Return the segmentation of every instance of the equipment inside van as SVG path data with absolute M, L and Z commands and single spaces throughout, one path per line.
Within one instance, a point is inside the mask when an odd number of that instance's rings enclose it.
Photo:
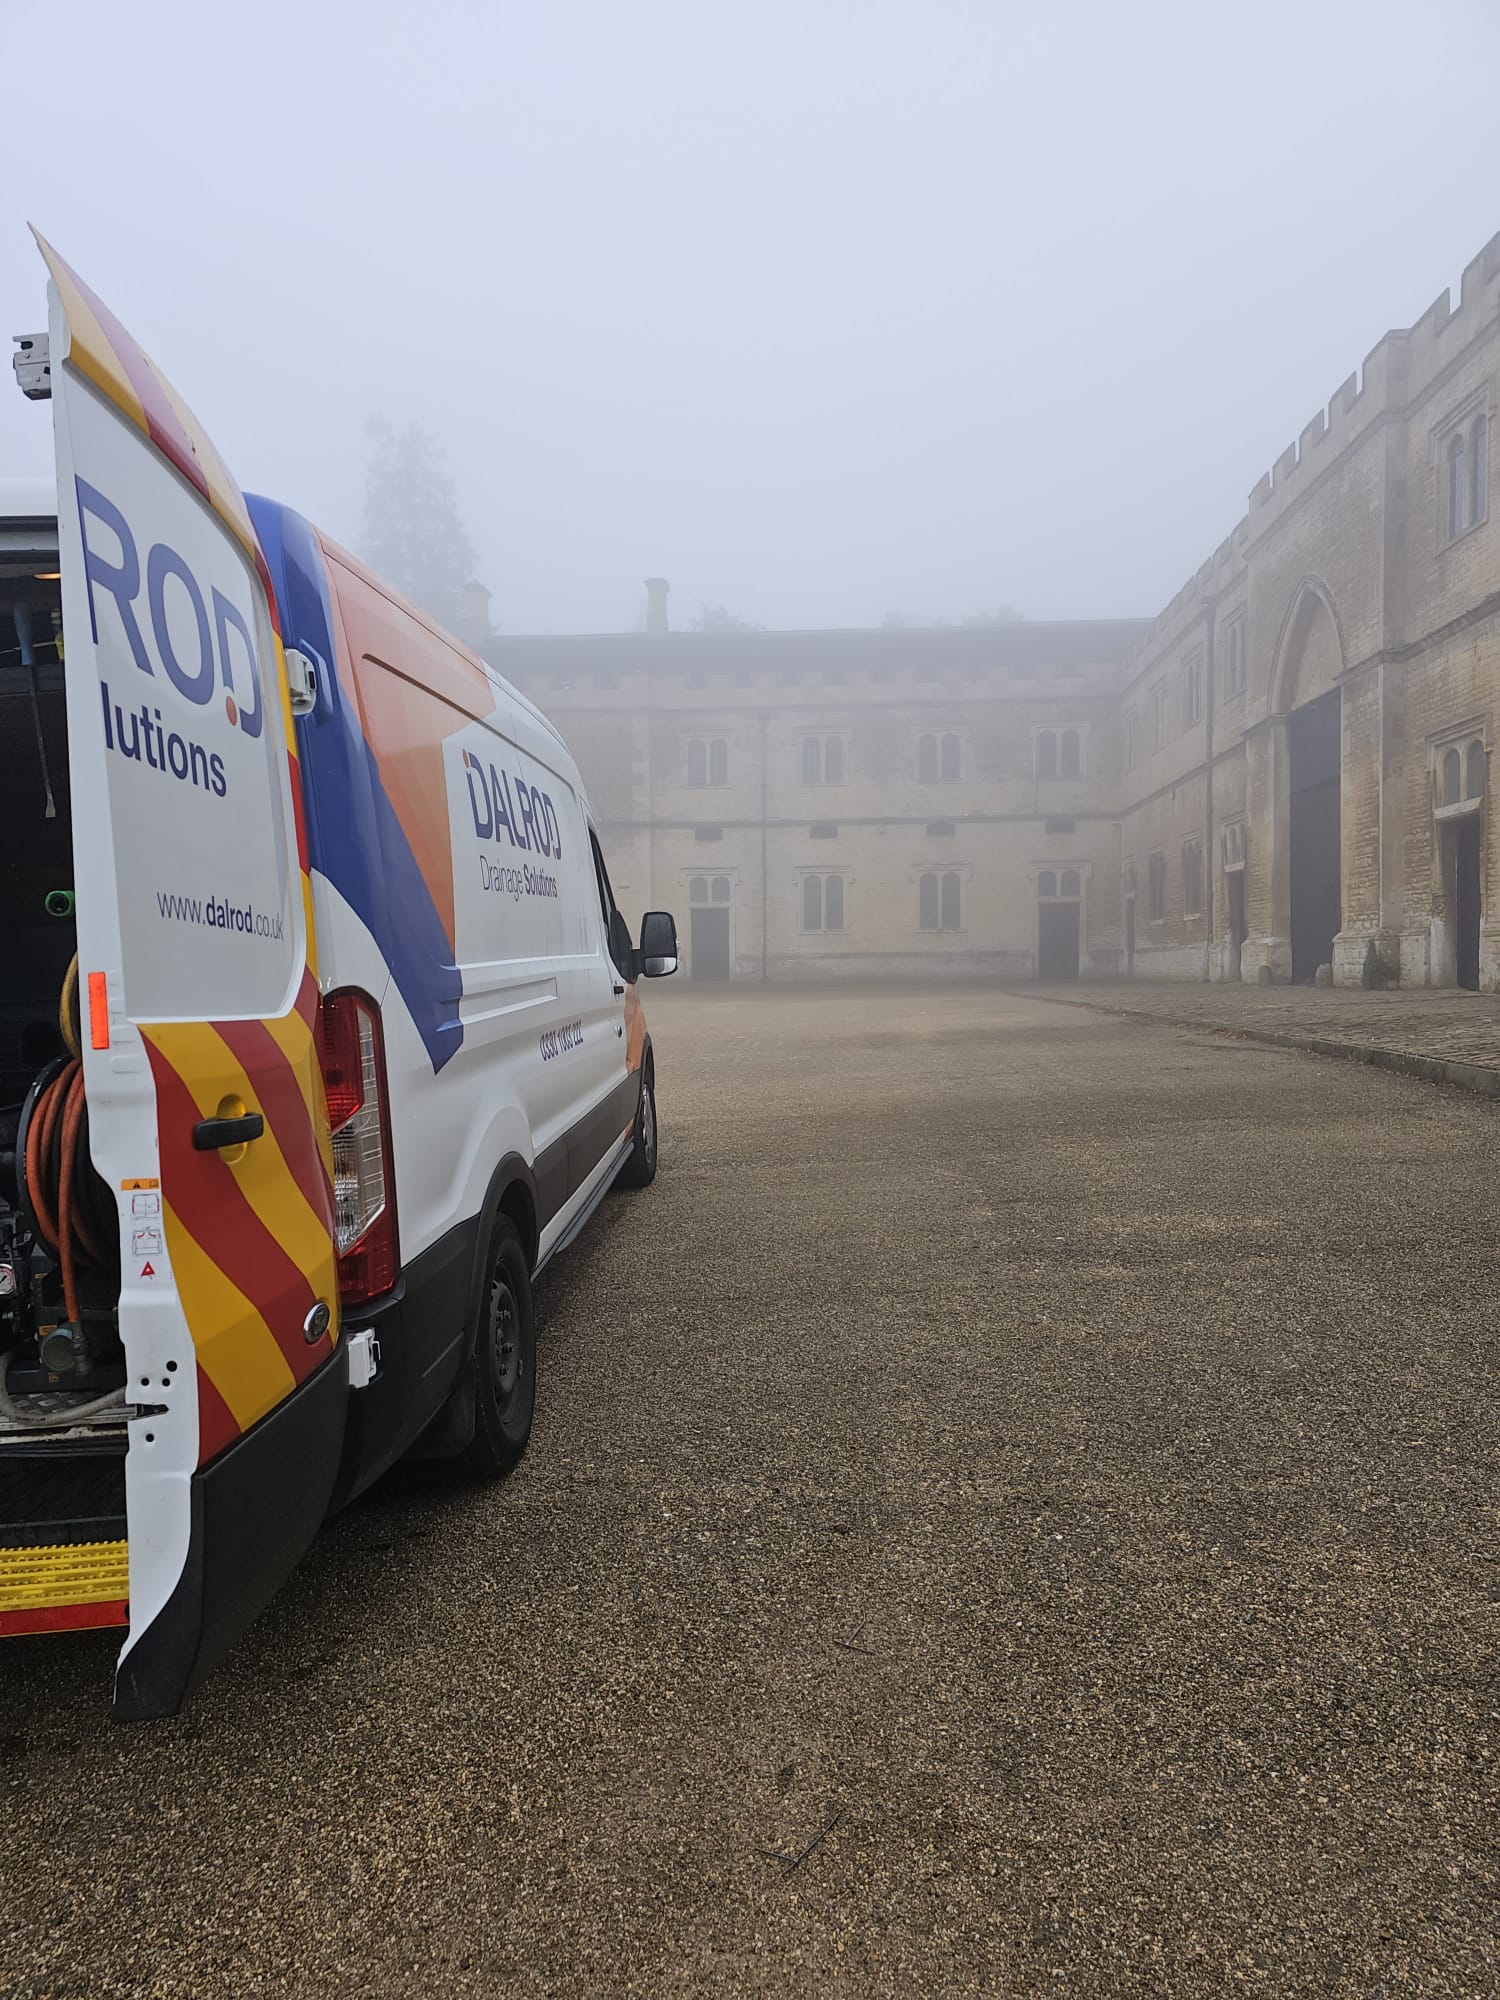
M 48 246 L 50 331 L 22 341 L 15 368 L 23 393 L 52 405 L 57 487 L 0 494 L 0 1635 L 123 1625 L 114 1701 L 122 1717 L 169 1714 L 295 1565 L 322 1521 L 405 1453 L 455 1459 L 478 1477 L 505 1474 L 526 1449 L 536 1389 L 531 1282 L 615 1184 L 648 1185 L 658 1161 L 654 1061 L 636 983 L 677 969 L 673 918 L 648 912 L 636 942 L 619 912 L 577 769 L 553 726 L 488 666 L 287 507 L 242 495 L 191 412 L 98 298 Z

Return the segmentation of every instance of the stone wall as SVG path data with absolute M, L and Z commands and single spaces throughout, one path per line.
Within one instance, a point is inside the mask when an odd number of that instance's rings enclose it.
M 1500 841 L 1488 806 L 1439 803 L 1438 770 L 1450 745 L 1493 747 L 1500 671 L 1500 523 L 1489 506 L 1488 430 L 1500 392 L 1500 236 L 1466 268 L 1456 311 L 1445 292 L 1412 328 L 1387 334 L 1253 488 L 1244 517 L 1156 619 L 953 631 L 693 634 L 494 642 L 490 657 L 558 722 L 580 762 L 625 910 L 665 905 L 687 916 L 695 877 L 727 877 L 735 978 L 903 975 L 1030 977 L 1037 968 L 1046 889 L 1076 877 L 1081 974 L 1284 980 L 1292 975 L 1294 720 L 1321 697 L 1339 700 L 1338 929 L 1327 950 L 1335 982 L 1452 983 L 1460 960 L 1460 821 L 1480 815 L 1480 983 L 1500 987 Z M 1478 423 L 1485 431 L 1483 474 L 1454 533 L 1448 459 L 1456 435 L 1472 453 Z M 960 876 L 959 924 L 936 932 L 921 928 L 921 876 Z M 838 932 L 804 925 L 807 874 L 840 876 L 845 918 Z M 809 783 L 803 759 L 808 737 L 839 743 L 837 780 Z M 956 743 L 957 766 L 933 780 L 922 769 L 923 736 Z M 1077 732 L 1078 773 L 1046 775 L 1045 739 L 1059 752 L 1064 732 Z M 1185 854 L 1195 842 L 1203 860 L 1197 909 L 1188 907 Z M 1231 874 L 1243 882 L 1246 937 L 1235 949 Z M 1151 856 L 1165 866 L 1163 909 L 1150 915 Z M 1135 882 L 1133 951 L 1126 891 Z

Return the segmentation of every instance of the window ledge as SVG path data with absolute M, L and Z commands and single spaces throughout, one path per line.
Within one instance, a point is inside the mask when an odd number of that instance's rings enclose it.
M 1488 517 L 1487 512 L 1480 518 L 1468 524 L 1456 535 L 1451 536 L 1439 545 L 1438 552 L 1440 556 L 1469 538 L 1476 532 L 1487 524 Z

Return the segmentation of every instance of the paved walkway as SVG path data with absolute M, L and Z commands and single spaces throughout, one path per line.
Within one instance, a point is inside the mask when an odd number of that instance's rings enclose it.
M 1280 986 L 1267 988 L 1229 984 L 1083 982 L 1026 989 L 1048 1000 L 1195 1027 L 1353 1059 L 1500 1097 L 1500 997 L 1448 990 L 1367 991 Z

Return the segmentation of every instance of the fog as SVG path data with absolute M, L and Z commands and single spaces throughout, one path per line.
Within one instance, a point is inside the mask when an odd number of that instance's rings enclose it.
M 423 422 L 442 440 L 497 622 L 509 632 L 614 629 L 637 622 L 643 575 L 668 575 L 678 622 L 706 603 L 775 627 L 876 623 L 887 612 L 955 618 L 1012 603 L 1033 618 L 1148 613 L 1158 608 L 1236 522 L 1252 484 L 1388 327 L 1413 320 L 1500 224 L 1490 98 L 1500 27 L 1493 0 L 1447 0 L 1428 11 L 1421 64 L 1412 61 L 1410 10 L 1390 0 L 1266 0 L 1232 11 L 1166 0 L 1025 7 L 826 0 L 820 5 L 323 5 L 71 4 L 32 35 L 12 0 L 6 54 L 28 77 L 9 97 L 0 299 L 6 335 L 43 324 L 43 269 L 23 225 L 32 220 L 115 309 L 196 409 L 246 488 L 273 493 L 358 544 L 368 413 Z M 46 407 L 24 405 L 7 377 L 0 403 L 0 472 L 40 474 L 51 464 Z

